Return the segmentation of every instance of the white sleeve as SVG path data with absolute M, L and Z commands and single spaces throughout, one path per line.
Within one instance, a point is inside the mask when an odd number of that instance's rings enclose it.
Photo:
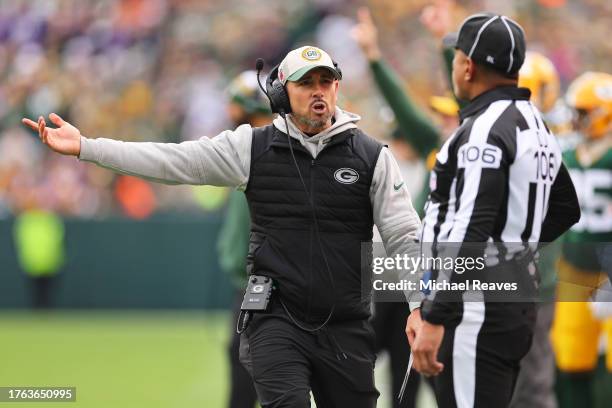
M 388 148 L 382 148 L 375 167 L 370 192 L 370 198 L 372 205 L 374 222 L 380 233 L 387 255 L 392 258 L 397 254 L 401 254 L 412 253 L 416 247 L 416 243 L 420 232 L 421 223 L 417 213 L 413 207 L 410 195 L 403 179 L 398 165 Z M 408 296 L 411 310 L 419 306 L 420 300 L 413 296 Z
M 126 142 L 100 138 L 96 139 L 81 138 L 80 160 L 96 163 L 101 166 L 122 173 L 137 176 L 152 181 L 168 184 L 182 184 L 228 186 L 245 189 L 249 179 L 252 137 L 252 128 L 248 125 L 242 125 L 234 131 L 225 131 L 213 138 L 203 137 L 196 141 L 189 141 L 178 144 L 172 143 Z

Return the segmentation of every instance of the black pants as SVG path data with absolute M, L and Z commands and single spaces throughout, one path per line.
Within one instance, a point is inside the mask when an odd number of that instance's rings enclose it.
M 252 375 L 262 408 L 273 408 L 288 407 L 295 408 L 310 407 L 310 394 L 311 389 L 318 408 L 374 408 L 379 394 L 374 385 L 374 368 L 375 360 L 373 331 L 368 320 L 360 320 L 327 324 L 324 328 L 313 333 L 302 330 L 294 325 L 282 311 L 275 307 L 271 312 L 256 314 L 246 331 L 241 336 L 240 357 L 242 362 Z
M 241 291 L 236 294 L 232 310 L 233 316 L 231 327 L 231 339 L 228 350 L 230 365 L 230 374 L 231 378 L 230 385 L 229 408 L 254 408 L 257 397 L 251 376 L 240 362 L 239 358 L 240 336 L 236 331 L 236 325 L 244 292 Z
M 500 303 L 466 302 L 457 306 L 463 309 L 459 320 L 445 326 L 445 335 L 437 358 L 444 364 L 444 370 L 434 380 L 437 401 L 439 408 L 504 408 L 509 406 L 520 367 L 520 361 L 529 351 L 532 340 L 536 314 L 534 303 Z
M 420 382 L 420 374 L 414 369 L 411 371 L 402 402 L 397 398 L 404 378 L 410 355 L 410 348 L 405 331 L 409 309 L 408 304 L 397 302 L 376 302 L 374 309 L 374 315 L 372 320 L 372 324 L 376 335 L 376 349 L 377 353 L 383 350 L 388 350 L 391 370 L 392 394 L 393 408 L 414 408 L 416 405 L 416 398 L 418 389 Z

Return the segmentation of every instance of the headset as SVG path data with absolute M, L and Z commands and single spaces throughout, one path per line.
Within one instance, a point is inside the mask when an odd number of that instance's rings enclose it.
M 292 112 L 292 110 L 288 94 L 283 84 L 278 79 L 278 74 L 280 63 L 271 70 L 265 83 L 266 87 L 265 93 L 270 101 L 271 109 L 273 113 L 278 113 L 283 116 Z M 258 78 L 264 63 L 263 59 L 258 58 L 256 62 L 256 67 L 258 74 Z M 338 62 L 332 61 L 335 70 L 339 76 L 339 79 L 342 79 L 342 72 L 337 63 Z

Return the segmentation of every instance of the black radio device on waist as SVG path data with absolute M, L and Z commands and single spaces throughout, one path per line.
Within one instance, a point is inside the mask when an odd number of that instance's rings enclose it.
M 251 275 L 249 278 L 243 301 L 241 307 L 241 311 L 266 311 L 273 288 L 273 282 L 271 278 L 265 276 L 255 275 Z
M 267 310 L 271 295 L 274 288 L 274 283 L 272 279 L 268 277 L 259 275 L 250 275 L 248 281 L 247 286 L 241 307 L 241 311 L 237 323 L 236 333 L 242 333 L 247 327 L 252 317 L 252 314 L 256 312 L 262 312 Z

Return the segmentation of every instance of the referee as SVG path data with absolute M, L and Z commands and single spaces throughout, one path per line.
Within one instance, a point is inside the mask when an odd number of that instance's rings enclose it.
M 517 87 L 518 72 L 525 58 L 525 41 L 523 29 L 509 17 L 485 13 L 469 16 L 461 26 L 455 47 L 452 76 L 455 95 L 470 102 L 460 112 L 460 125 L 437 154 L 430 182 L 431 191 L 423 224 L 422 243 L 436 251 L 442 251 L 456 243 L 472 242 L 476 243 L 497 242 L 509 249 L 523 243 L 552 242 L 579 219 L 580 212 L 575 190 L 561 157 L 558 143 L 531 102 L 529 89 Z M 406 330 L 414 355 L 414 367 L 426 375 L 434 375 L 437 401 L 440 408 L 505 407 L 509 406 L 522 357 L 529 351 L 536 312 L 533 302 L 493 302 L 489 294 L 475 293 L 485 301 L 466 301 L 466 291 L 450 301 L 434 289 L 423 302 L 420 311 L 410 314 Z M 532 265 L 510 251 L 494 266 L 487 266 L 484 272 L 489 279 L 508 271 L 521 282 L 531 282 Z M 431 270 L 431 279 L 460 281 L 459 273 Z

